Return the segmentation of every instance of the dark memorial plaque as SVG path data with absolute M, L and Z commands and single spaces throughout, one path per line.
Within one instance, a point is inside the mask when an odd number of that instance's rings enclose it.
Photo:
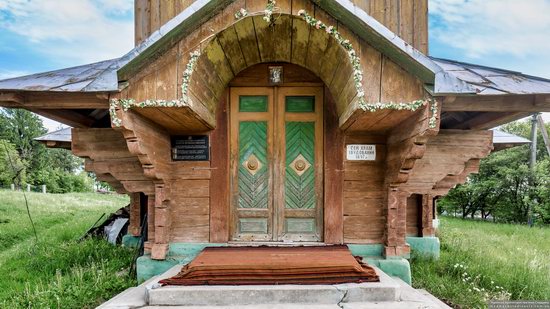
M 171 141 L 172 151 L 172 159 L 175 161 L 209 161 L 209 137 L 206 135 L 190 135 L 188 136 L 176 136 L 172 137 Z

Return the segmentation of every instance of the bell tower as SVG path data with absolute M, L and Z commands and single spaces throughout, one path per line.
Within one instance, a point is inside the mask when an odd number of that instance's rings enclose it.
M 428 53 L 428 0 L 350 0 L 353 4 L 367 13 L 424 54 Z M 191 5 L 195 0 L 134 0 L 135 6 L 135 44 L 137 45 L 171 19 Z M 278 0 L 277 3 L 281 2 L 288 6 L 288 1 L 293 5 L 301 5 L 306 0 Z M 267 3 L 267 0 L 252 0 L 255 1 L 263 1 Z M 348 0 L 339 0 L 343 2 L 351 2 Z M 327 1 L 337 1 L 335 0 L 324 0 Z

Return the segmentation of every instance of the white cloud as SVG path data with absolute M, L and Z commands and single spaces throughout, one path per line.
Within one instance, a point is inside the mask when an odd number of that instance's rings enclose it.
M 445 44 L 464 51 L 467 57 L 474 58 L 479 58 L 493 54 L 508 54 L 524 58 L 534 55 L 547 55 L 550 48 L 550 20 L 548 16 L 550 12 L 550 0 L 531 0 L 527 1 L 507 0 L 430 0 L 430 13 L 435 17 L 440 18 L 444 25 L 431 30 L 432 36 Z
M 76 64 L 93 62 L 121 56 L 130 50 L 133 46 L 133 20 L 129 18 L 120 18 L 120 14 L 131 14 L 133 6 L 131 0 L 53 0 L 0 0 L 0 31 L 8 30 L 26 38 L 37 50 L 58 58 L 60 62 Z

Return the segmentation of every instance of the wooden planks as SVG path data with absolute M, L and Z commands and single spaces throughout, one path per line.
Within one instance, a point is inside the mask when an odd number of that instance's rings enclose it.
M 344 243 L 383 243 L 384 231 L 386 216 L 384 199 L 385 195 L 384 190 L 384 175 L 386 154 L 385 137 L 373 135 L 348 135 L 345 140 L 345 144 L 375 144 L 377 156 L 375 161 L 350 161 L 344 160 L 343 214 L 344 216 Z
M 344 185 L 343 178 L 343 165 L 344 155 L 343 150 L 344 134 L 339 130 L 338 121 L 334 100 L 327 89 L 325 87 L 325 103 L 324 156 L 325 160 L 324 165 L 324 175 L 325 179 L 330 179 L 330 181 L 325 181 L 324 186 L 324 239 L 325 243 L 336 244 L 340 244 L 344 242 L 343 201 L 343 189 Z
M 209 242 L 209 210 L 210 180 L 176 180 L 171 183 L 170 206 L 169 206 L 172 219 L 170 237 L 171 241 L 176 242 Z
M 218 111 L 217 124 L 217 128 L 211 135 L 211 155 L 212 178 L 210 182 L 210 192 L 217 192 L 210 196 L 210 242 L 227 242 L 229 239 L 229 215 L 230 211 L 229 206 L 229 159 L 228 104 L 228 92 L 223 96 Z

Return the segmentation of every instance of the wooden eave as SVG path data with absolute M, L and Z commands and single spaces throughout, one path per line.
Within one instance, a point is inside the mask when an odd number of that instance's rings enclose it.
M 2 91 L 0 94 L 0 106 L 10 108 L 22 108 L 70 126 L 81 128 L 97 126 L 108 114 L 110 93 L 61 92 L 37 91 L 22 91 L 8 92 Z

